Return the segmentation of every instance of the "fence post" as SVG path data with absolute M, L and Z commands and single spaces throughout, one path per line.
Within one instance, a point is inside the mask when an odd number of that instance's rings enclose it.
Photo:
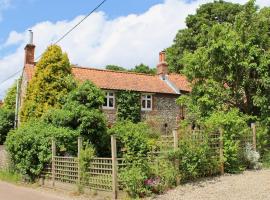
M 52 148 L 51 146 L 52 150 L 52 185 L 54 188 L 55 184 L 55 163 L 56 149 L 56 143 L 54 137 L 52 140 Z
M 81 182 L 81 177 L 80 162 L 80 154 L 82 147 L 82 137 L 78 137 L 78 156 L 77 154 L 78 158 L 78 182 L 79 186 Z
M 117 199 L 118 192 L 118 188 L 117 173 L 117 154 L 116 141 L 116 137 L 117 136 L 113 135 L 111 137 L 111 146 L 112 162 L 112 187 L 113 195 L 113 199 Z
M 220 174 L 223 175 L 224 175 L 224 154 L 223 149 L 224 151 L 223 135 L 223 129 L 219 129 L 219 135 L 220 133 L 219 142 L 220 158 Z
M 179 139 L 178 130 L 176 129 L 173 130 L 174 144 L 174 151 L 175 153 L 178 149 L 179 145 Z M 174 162 L 175 166 L 176 171 L 179 167 L 179 159 L 175 159 L 175 164 Z M 176 184 L 179 185 L 180 185 L 180 177 L 177 176 L 176 179 Z
M 255 123 L 251 123 L 251 125 L 253 136 L 253 141 L 252 139 L 253 143 L 253 148 L 256 152 L 256 124 Z

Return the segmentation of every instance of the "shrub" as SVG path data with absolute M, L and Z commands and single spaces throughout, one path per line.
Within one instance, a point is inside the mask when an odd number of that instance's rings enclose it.
M 244 155 L 244 161 L 245 161 L 248 168 L 251 169 L 260 169 L 261 167 L 261 163 L 259 163 L 260 155 L 257 151 L 254 150 L 252 145 L 248 143 L 247 143 L 245 147 L 243 157 Z
M 204 126 L 205 126 L 208 132 L 213 132 L 219 130 L 221 127 L 224 131 L 223 137 L 224 147 L 224 161 L 225 171 L 229 173 L 236 173 L 240 172 L 244 170 L 244 164 L 241 160 L 242 150 L 240 147 L 240 142 L 242 142 L 244 137 L 248 134 L 250 130 L 247 124 L 249 118 L 241 113 L 236 109 L 232 109 L 226 112 L 219 111 L 215 112 L 204 122 Z
M 135 165 L 130 166 L 132 167 L 128 167 L 121 171 L 120 176 L 120 180 L 121 180 L 125 190 L 132 198 L 139 197 L 141 197 L 149 195 L 152 192 L 146 187 L 145 183 L 145 179 L 146 181 L 148 177 L 148 172 L 143 168 L 139 166 Z
M 118 139 L 119 142 L 120 140 L 120 147 L 125 150 L 124 151 L 124 156 L 127 162 L 135 162 L 139 163 L 144 160 L 143 157 L 147 156 L 148 153 L 154 148 L 155 148 L 156 140 L 158 138 L 145 123 L 140 122 L 142 123 L 135 124 L 129 121 L 123 121 L 115 124 L 109 131 L 110 135 L 116 135 Z
M 269 151 L 265 153 L 262 158 L 263 167 L 268 168 L 270 168 L 270 152 Z
M 170 188 L 171 188 L 176 185 L 176 179 L 177 179 L 179 175 L 178 170 L 176 170 L 174 164 L 170 161 L 165 158 L 157 158 L 150 166 L 150 178 L 148 178 L 148 185 L 146 180 L 145 182 L 147 186 L 150 187 L 151 191 L 155 193 L 161 193 Z
M 262 157 L 269 152 L 270 148 L 270 136 L 269 127 L 262 123 L 256 123 L 256 136 L 257 142 L 256 146 L 258 151 Z
M 195 178 L 211 175 L 218 170 L 218 163 L 219 163 L 210 147 L 207 140 L 198 142 L 193 140 L 189 138 L 181 138 L 178 151 L 174 154 L 168 156 L 171 158 L 180 160 L 179 161 L 179 172 L 183 181 L 192 180 L 197 179 Z
M 51 142 L 52 138 L 56 138 L 57 150 L 61 155 L 66 153 L 73 154 L 73 156 L 77 149 L 77 139 L 78 133 L 69 129 L 52 126 L 47 124 L 43 122 L 33 121 L 29 121 L 16 130 L 12 131 L 8 136 L 6 142 L 7 149 L 10 155 L 14 165 L 15 169 L 20 173 L 24 175 L 28 175 L 31 180 L 35 179 L 41 172 L 46 164 L 50 162 L 51 158 Z
M 9 110 L 2 108 L 0 108 L 0 145 L 2 145 L 5 141 L 7 135 L 10 130 L 14 128 L 14 118 L 15 116 L 14 111 Z
M 83 140 L 87 142 L 92 144 L 95 148 L 98 156 L 105 156 L 109 155 L 109 136 L 107 133 L 106 121 L 105 116 L 101 111 L 100 108 L 103 104 L 104 96 L 103 92 L 92 83 L 88 81 L 81 84 L 69 94 L 65 103 L 62 109 L 53 109 L 48 112 L 43 116 L 43 120 L 48 123 L 50 123 L 58 127 L 65 127 L 77 130 L 79 134 L 83 137 Z

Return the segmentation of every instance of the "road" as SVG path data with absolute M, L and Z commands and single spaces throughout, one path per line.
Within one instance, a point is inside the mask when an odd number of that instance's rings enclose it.
M 30 188 L 19 186 L 0 181 L 0 200 L 71 200 L 70 198 L 57 195 L 58 194 L 51 193 L 45 192 L 47 191 L 38 190 Z

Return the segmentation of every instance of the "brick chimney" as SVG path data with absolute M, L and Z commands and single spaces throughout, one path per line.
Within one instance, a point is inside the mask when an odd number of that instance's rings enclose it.
M 168 65 L 166 61 L 166 55 L 165 51 L 163 51 L 159 53 L 159 64 L 157 66 L 157 74 L 162 76 L 164 78 L 166 74 L 167 76 L 168 72 Z
M 25 51 L 25 63 L 24 63 L 25 65 L 28 64 L 34 65 L 34 59 L 35 45 L 33 43 L 33 34 L 32 30 L 29 30 L 29 41 L 27 45 L 26 45 L 24 49 Z

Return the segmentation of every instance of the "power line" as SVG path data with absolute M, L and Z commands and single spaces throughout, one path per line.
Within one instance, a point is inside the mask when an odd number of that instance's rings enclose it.
M 62 40 L 70 33 L 76 28 L 85 20 L 93 13 L 103 5 L 107 0 L 104 0 L 100 3 L 93 9 L 81 20 L 74 26 L 70 29 L 62 36 L 55 42 L 52 44 L 56 44 L 58 43 Z M 1 85 L 7 81 L 12 78 L 20 72 L 23 70 L 20 70 L 16 72 L 0 83 L 0 85 Z M 41 54 L 35 59 L 37 60 L 43 55 Z
M 20 70 L 11 75 L 0 83 L 0 85 L 1 85 L 16 75 L 23 70 L 21 68 Z
M 74 26 L 70 29 L 61 37 L 55 42 L 52 44 L 54 45 L 58 43 L 62 40 L 77 27 L 85 20 L 93 13 L 103 5 L 107 0 L 104 0 L 99 4 L 81 20 Z M 39 55 L 36 59 L 37 61 L 42 55 L 43 54 Z

